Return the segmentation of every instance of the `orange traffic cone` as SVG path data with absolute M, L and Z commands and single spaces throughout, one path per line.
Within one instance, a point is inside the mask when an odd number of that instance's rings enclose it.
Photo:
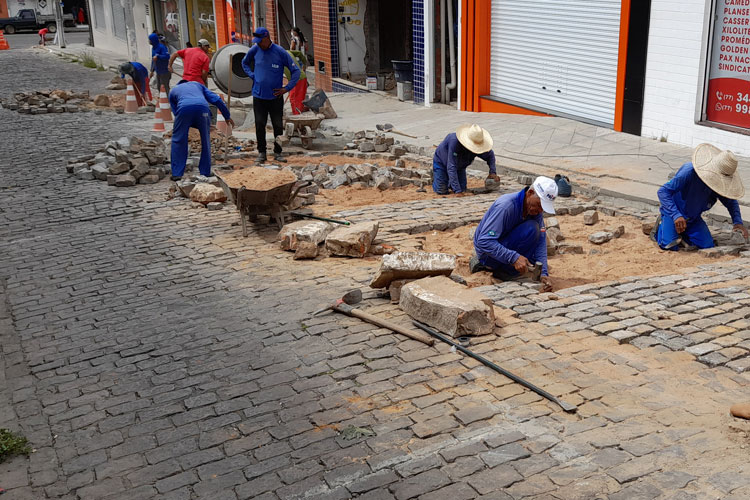
M 124 110 L 125 113 L 137 113 L 138 107 L 137 103 L 133 85 L 134 85 L 132 78 L 127 80 L 127 85 L 126 100 Z
M 217 121 L 216 126 L 219 133 L 226 136 L 232 136 L 232 131 L 231 126 L 225 120 L 221 112 L 217 110 Z M 226 101 L 223 94 L 219 94 L 223 101 Z
M 0 50 L 7 50 L 11 49 L 7 41 L 4 36 L 3 30 L 0 30 Z
M 151 131 L 154 132 L 165 132 L 165 127 L 163 119 L 162 112 L 161 108 L 157 107 L 155 110 L 154 117 L 156 121 Z
M 159 109 L 161 110 L 162 118 L 163 122 L 172 122 L 173 119 L 170 106 L 168 101 L 168 97 L 166 93 L 165 87 L 166 86 L 162 85 L 160 90 L 159 99 Z

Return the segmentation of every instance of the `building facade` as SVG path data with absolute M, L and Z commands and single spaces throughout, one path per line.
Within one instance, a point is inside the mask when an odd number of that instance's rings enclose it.
M 458 105 L 462 110 L 507 113 L 544 114 L 566 117 L 625 132 L 692 146 L 705 141 L 744 154 L 750 153 L 750 0 L 686 0 L 680 3 L 669 0 L 490 0 L 461 0 L 461 56 Z

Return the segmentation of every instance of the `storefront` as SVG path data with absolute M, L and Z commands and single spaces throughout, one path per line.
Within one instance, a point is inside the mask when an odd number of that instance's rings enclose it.
M 180 50 L 185 47 L 188 40 L 186 37 L 187 29 L 187 12 L 185 0 L 154 0 L 153 7 L 155 25 L 158 32 L 164 35 L 170 50 Z

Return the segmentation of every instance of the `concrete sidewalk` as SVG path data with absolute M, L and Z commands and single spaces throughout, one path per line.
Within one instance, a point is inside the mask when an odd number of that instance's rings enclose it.
M 684 163 L 690 161 L 693 148 L 662 142 L 652 138 L 636 136 L 563 118 L 505 114 L 461 112 L 452 107 L 438 104 L 430 108 L 418 106 L 375 94 L 336 93 L 330 96 L 339 118 L 323 122 L 327 126 L 341 131 L 374 130 L 377 124 L 392 123 L 395 129 L 417 137 L 416 139 L 394 134 L 394 138 L 403 142 L 423 146 L 431 153 L 444 137 L 462 123 L 473 122 L 485 128 L 492 134 L 498 165 L 510 170 L 550 176 L 560 173 L 568 176 L 575 185 L 593 190 L 604 196 L 623 197 L 651 204 L 658 203 L 657 190 Z M 746 186 L 750 186 L 750 158 L 740 157 L 740 174 Z M 740 202 L 744 218 L 750 219 L 750 188 Z M 718 203 L 711 212 L 721 218 L 728 216 L 725 208 Z M 478 161 L 472 167 L 486 169 L 484 162 Z

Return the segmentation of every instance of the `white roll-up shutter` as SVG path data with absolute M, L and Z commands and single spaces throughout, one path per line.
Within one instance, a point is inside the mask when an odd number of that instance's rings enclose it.
M 621 0 L 492 0 L 490 95 L 500 101 L 557 115 L 578 118 L 592 123 L 613 126 L 614 120 L 620 22 Z

